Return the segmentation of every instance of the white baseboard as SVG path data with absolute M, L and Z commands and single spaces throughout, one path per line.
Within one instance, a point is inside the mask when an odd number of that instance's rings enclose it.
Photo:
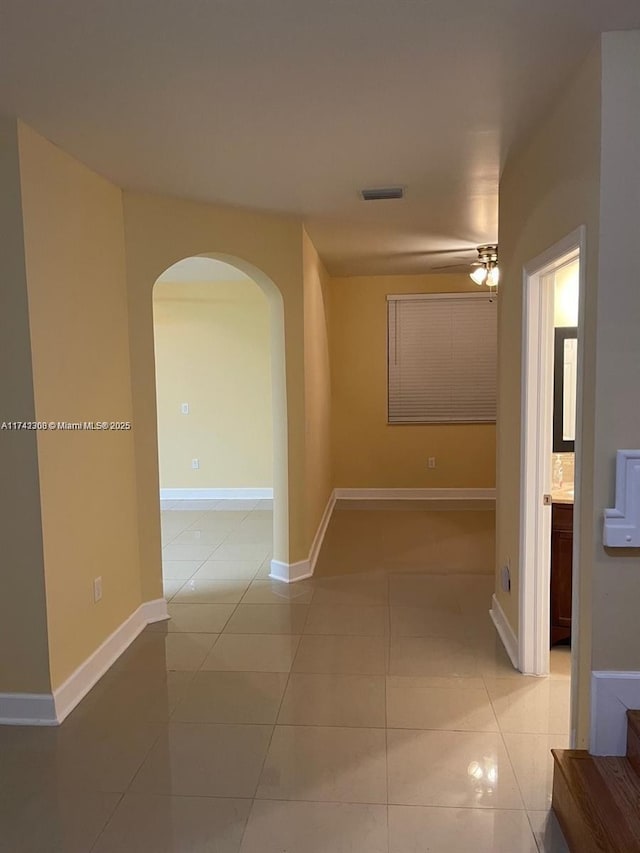
M 52 694 L 2 693 L 0 697 L 0 725 L 19 725 L 48 726 L 57 725 L 55 706 L 55 701 Z
M 591 707 L 589 752 L 594 755 L 622 756 L 626 754 L 627 723 L 626 712 L 629 709 L 640 709 L 640 671 L 593 671 L 591 682 Z
M 492 597 L 492 606 L 490 612 L 491 618 L 506 651 L 515 669 L 518 670 L 519 666 L 519 659 L 518 640 L 495 594 Z
M 240 500 L 263 499 L 273 499 L 273 488 L 160 488 L 160 500 L 209 500 L 236 499 Z
M 305 560 L 290 564 L 275 560 L 271 560 L 270 578 L 288 583 L 290 583 L 311 577 L 313 573 L 311 570 L 309 560 Z
M 271 561 L 270 578 L 290 583 L 308 578 L 313 575 L 322 544 L 335 506 L 336 498 L 334 489 L 330 495 L 312 543 L 308 559 L 291 564 L 275 560 Z
M 0 725 L 23 725 L 46 726 L 59 725 L 77 705 L 148 624 L 166 619 L 168 615 L 166 599 L 162 598 L 144 603 L 119 626 L 78 668 L 67 680 L 50 694 L 0 694 Z
M 496 495 L 495 488 L 482 489 L 478 488 L 338 488 L 334 490 L 335 498 L 341 500 L 480 500 L 495 501 Z
M 333 490 L 330 495 L 315 535 L 310 551 L 309 560 L 309 565 L 310 573 L 313 574 L 329 523 L 335 506 L 336 500 L 335 490 Z
M 383 489 L 373 488 L 339 488 L 332 491 L 316 533 L 307 559 L 291 564 L 275 560 L 271 561 L 270 578 L 289 583 L 308 578 L 313 575 L 322 544 L 337 500 L 478 500 L 495 501 L 495 489 L 450 489 L 404 488 Z

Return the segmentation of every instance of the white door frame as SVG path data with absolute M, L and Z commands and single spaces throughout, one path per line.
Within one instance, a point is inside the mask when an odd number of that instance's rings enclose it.
M 580 495 L 580 458 L 583 373 L 583 340 L 585 247 L 586 229 L 583 225 L 524 266 L 523 273 L 523 331 L 520 524 L 519 668 L 522 673 L 543 676 L 549 673 L 550 567 L 551 507 L 543 505 L 543 495 L 550 492 L 551 481 L 553 383 L 553 273 L 559 268 L 579 256 L 578 360 L 574 510 L 572 635 L 578 637 L 578 620 L 577 569 L 580 563 L 579 536 L 577 524 Z M 571 656 L 575 659 L 576 642 Z

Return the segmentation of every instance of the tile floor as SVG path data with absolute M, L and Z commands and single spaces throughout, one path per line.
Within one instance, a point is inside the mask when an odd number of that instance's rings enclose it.
M 493 514 L 471 506 L 451 511 L 439 506 L 337 507 L 314 579 L 289 586 L 268 580 L 272 511 L 267 502 L 183 503 L 163 507 L 164 577 L 172 621 L 147 628 L 61 727 L 54 729 L 0 727 L 0 853 L 361 853 L 490 853 L 560 853 L 567 849 L 550 810 L 551 748 L 568 744 L 569 662 L 567 649 L 553 651 L 553 675 L 547 679 L 525 678 L 513 671 L 487 617 L 492 587 Z

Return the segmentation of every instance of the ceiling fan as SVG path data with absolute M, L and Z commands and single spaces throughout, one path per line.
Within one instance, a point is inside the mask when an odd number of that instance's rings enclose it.
M 484 244 L 476 248 L 478 259 L 471 261 L 461 261 L 460 263 L 450 264 L 433 268 L 433 271 L 456 270 L 467 272 L 470 266 L 477 268 L 469 274 L 473 281 L 480 286 L 486 284 L 490 287 L 496 287 L 498 283 L 500 274 L 498 264 L 498 244 Z M 467 253 L 474 250 L 465 249 L 464 252 Z
M 456 258 L 455 262 L 429 268 L 426 272 L 438 272 L 442 271 L 468 273 L 474 282 L 481 287 L 485 283 L 491 290 L 497 286 L 500 272 L 498 266 L 498 245 L 494 243 L 471 247 L 467 246 L 450 249 L 432 249 L 397 252 L 385 257 L 397 259 L 426 259 L 452 255 Z
M 390 259 L 402 258 L 400 259 L 425 259 L 425 260 L 442 258 L 444 261 L 448 255 L 460 258 L 457 262 L 436 267 L 431 267 L 430 271 L 437 270 L 452 269 L 458 267 L 466 269 L 472 264 L 471 259 L 465 260 L 466 256 L 475 257 L 477 252 L 476 247 L 463 246 L 463 247 L 448 249 L 424 249 L 422 250 L 396 251 L 383 257 Z

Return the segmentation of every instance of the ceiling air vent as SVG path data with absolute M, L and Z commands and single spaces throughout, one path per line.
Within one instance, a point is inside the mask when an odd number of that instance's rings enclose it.
M 396 186 L 392 187 L 388 187 L 364 189 L 360 191 L 361 196 L 363 200 L 368 201 L 395 199 L 402 199 L 404 196 L 404 188 L 400 186 Z

